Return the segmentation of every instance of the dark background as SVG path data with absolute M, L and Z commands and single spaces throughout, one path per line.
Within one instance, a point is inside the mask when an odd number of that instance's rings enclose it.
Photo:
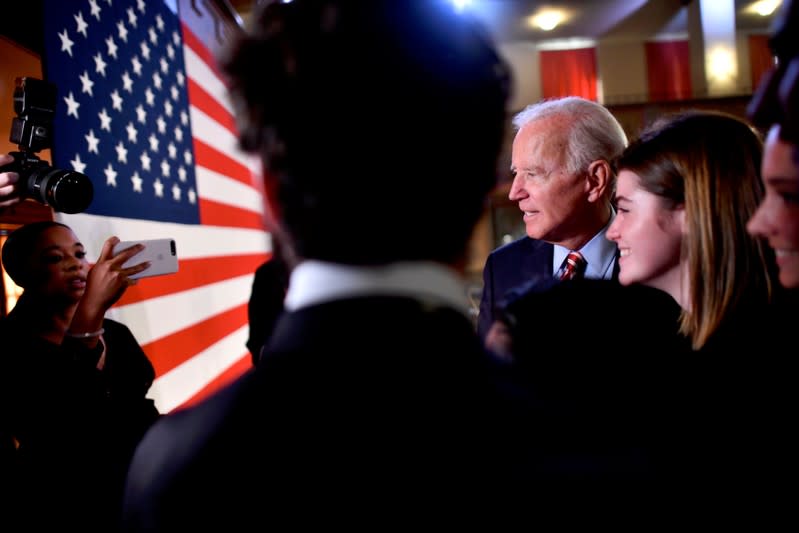
M 41 56 L 43 52 L 43 16 L 41 0 L 13 0 L 9 2 L 4 2 L 3 13 L 0 17 L 0 34 Z

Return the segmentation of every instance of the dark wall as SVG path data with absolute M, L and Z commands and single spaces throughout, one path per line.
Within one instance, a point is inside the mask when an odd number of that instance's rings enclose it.
M 41 0 L 11 0 L 3 3 L 3 11 L 0 17 L 0 34 L 41 56 L 43 52 L 43 10 Z

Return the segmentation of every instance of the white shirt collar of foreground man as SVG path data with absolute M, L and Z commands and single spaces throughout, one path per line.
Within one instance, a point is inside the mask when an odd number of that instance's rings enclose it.
M 291 275 L 289 287 L 284 304 L 286 309 L 292 311 L 305 307 L 344 298 L 374 296 L 401 296 L 413 298 L 436 305 L 443 305 L 454 309 L 469 317 L 469 306 L 463 281 L 453 269 L 434 262 L 400 262 L 382 266 L 353 266 L 317 261 L 304 261 L 294 268 Z

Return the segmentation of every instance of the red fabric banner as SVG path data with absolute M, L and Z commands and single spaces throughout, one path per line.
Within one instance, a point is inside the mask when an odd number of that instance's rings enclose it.
M 649 97 L 649 101 L 668 101 L 688 99 L 692 98 L 692 90 L 690 66 L 690 52 L 688 40 L 674 41 L 650 42 L 645 43 Z
M 542 85 L 542 98 L 550 98 L 569 96 L 578 96 L 597 101 L 597 73 L 595 47 L 579 49 L 550 51 L 541 51 L 540 56 L 540 65 Z

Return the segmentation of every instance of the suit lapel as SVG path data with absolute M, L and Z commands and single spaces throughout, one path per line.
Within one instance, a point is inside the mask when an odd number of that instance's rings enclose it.
M 535 279 L 547 279 L 552 277 L 552 266 L 554 251 L 554 247 L 552 244 L 538 240 L 528 239 L 532 248 L 532 252 L 529 256 L 531 261 L 528 269 L 529 275 L 526 280 Z

